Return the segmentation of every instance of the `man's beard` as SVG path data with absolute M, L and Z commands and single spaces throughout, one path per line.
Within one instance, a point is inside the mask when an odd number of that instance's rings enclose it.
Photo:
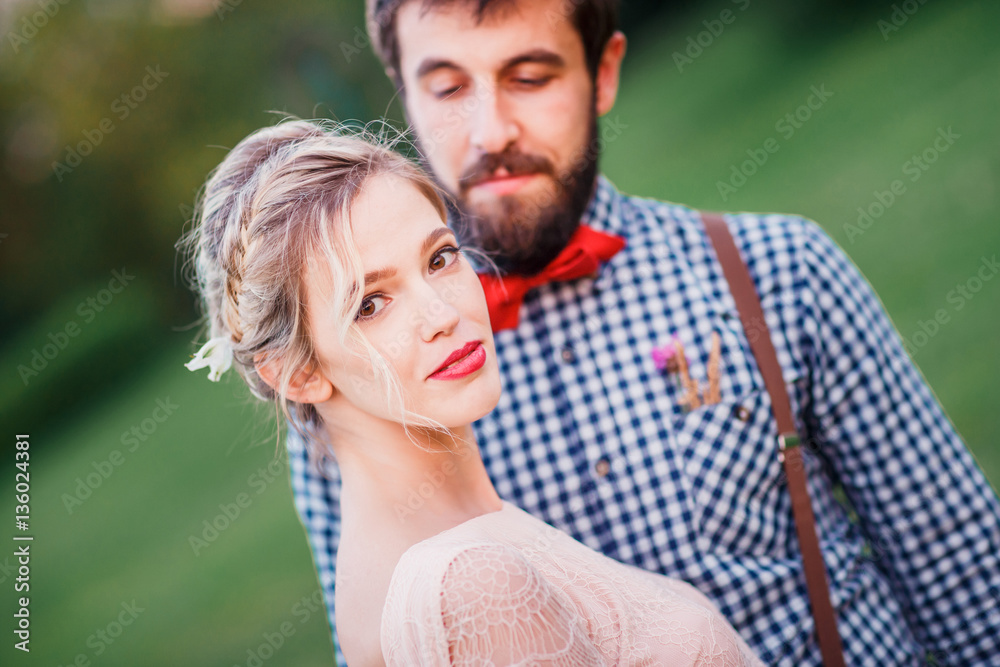
M 595 114 L 591 119 L 587 143 L 565 173 L 558 174 L 550 161 L 540 156 L 525 154 L 512 147 L 500 153 L 484 154 L 479 161 L 462 175 L 455 198 L 458 217 L 455 229 L 462 243 L 470 245 L 484 252 L 503 274 L 535 275 L 546 267 L 566 245 L 577 228 L 592 195 L 597 173 L 597 122 Z M 473 212 L 467 201 L 469 189 L 476 183 L 488 178 L 502 166 L 511 176 L 538 174 L 549 178 L 555 190 L 545 192 L 535 199 L 524 201 L 513 195 L 502 196 L 493 210 Z

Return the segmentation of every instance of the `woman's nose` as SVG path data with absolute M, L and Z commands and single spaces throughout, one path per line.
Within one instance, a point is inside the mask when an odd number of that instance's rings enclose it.
M 460 311 L 453 305 L 456 295 L 448 290 L 439 290 L 428 286 L 425 299 L 422 305 L 421 319 L 421 336 L 423 340 L 429 342 L 439 335 L 450 335 L 460 321 Z

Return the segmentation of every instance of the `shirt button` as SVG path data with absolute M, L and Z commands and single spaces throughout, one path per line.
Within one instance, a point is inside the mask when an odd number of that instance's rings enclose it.
M 736 415 L 739 420 L 746 422 L 750 419 L 751 413 L 749 409 L 744 406 L 738 406 L 736 410 Z
M 595 465 L 595 470 L 596 474 L 600 477 L 605 477 L 609 474 L 611 465 L 609 460 L 605 457 L 603 457 L 597 461 Z
M 572 348 L 568 346 L 564 346 L 561 351 L 561 357 L 563 361 L 567 363 L 571 363 L 575 362 L 576 358 L 575 353 Z

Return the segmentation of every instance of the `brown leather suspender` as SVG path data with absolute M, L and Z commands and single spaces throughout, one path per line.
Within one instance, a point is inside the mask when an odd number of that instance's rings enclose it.
M 779 459 L 783 462 L 792 501 L 793 514 L 803 559 L 806 582 L 821 653 L 825 667 L 844 667 L 843 650 L 835 612 L 831 604 L 826 570 L 819 545 L 798 435 L 792 414 L 790 402 L 781 371 L 758 297 L 748 270 L 721 214 L 702 212 L 702 219 L 720 262 L 753 353 L 771 399 L 772 409 L 778 428 Z

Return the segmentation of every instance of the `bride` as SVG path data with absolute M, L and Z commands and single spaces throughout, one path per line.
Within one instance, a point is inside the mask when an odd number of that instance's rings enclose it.
M 761 665 L 712 603 L 688 584 L 613 561 L 501 499 L 481 463 L 471 424 L 494 408 L 500 395 L 500 381 L 486 303 L 480 281 L 446 222 L 446 208 L 438 189 L 420 169 L 388 148 L 305 121 L 291 121 L 253 133 L 234 148 L 210 177 L 200 198 L 195 227 L 181 242 L 191 256 L 196 287 L 207 314 L 212 337 L 187 367 L 208 367 L 214 380 L 232 364 L 258 397 L 280 406 L 292 424 L 303 432 L 315 461 L 331 456 L 341 471 L 343 531 L 338 555 L 336 588 L 337 630 L 350 665 Z

